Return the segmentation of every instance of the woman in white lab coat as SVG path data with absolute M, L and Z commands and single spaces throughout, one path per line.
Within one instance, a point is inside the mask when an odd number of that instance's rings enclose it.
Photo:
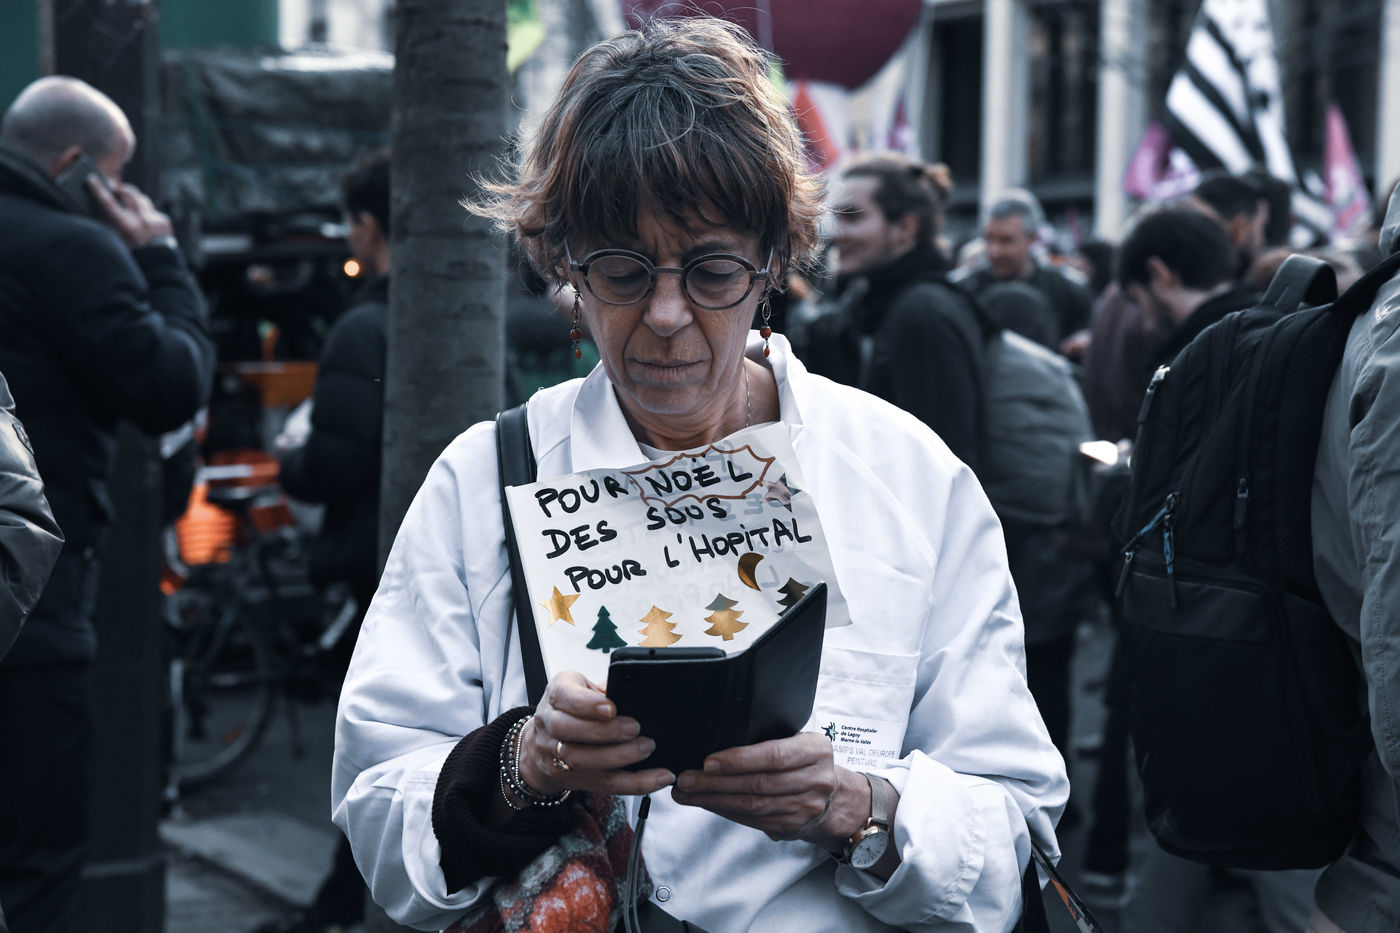
M 478 209 L 513 232 L 540 272 L 575 289 L 577 311 L 603 356 L 592 375 L 534 395 L 528 423 L 541 477 L 632 465 L 663 452 L 700 447 L 754 424 L 785 424 L 819 515 L 853 624 L 826 632 L 815 715 L 870 737 L 861 754 L 841 753 L 822 731 L 713 754 L 702 771 L 622 770 L 648 756 L 652 742 L 579 673 L 555 674 L 537 708 L 528 707 L 500 514 L 494 425 L 480 423 L 456 439 L 434 466 L 405 519 L 365 622 L 340 702 L 333 786 L 334 818 L 349 837 L 376 900 L 401 922 L 429 929 L 526 909 L 536 930 L 607 929 L 618 920 L 625 868 L 606 859 L 630 838 L 620 802 L 655 795 L 641 853 L 655 904 L 707 930 L 1007 930 L 1015 923 L 1031 837 L 1054 852 L 1053 825 L 1069 793 L 1064 771 L 1026 688 L 1021 623 L 998 524 L 972 474 L 916 419 L 872 397 L 807 373 L 779 335 L 749 329 L 768 291 L 814 252 L 821 190 L 804 170 L 800 136 L 767 76 L 767 58 L 739 29 L 712 19 L 666 21 L 599 43 L 580 57 L 529 149 L 518 181 L 500 184 Z M 578 854 L 559 839 L 592 838 L 597 858 Z

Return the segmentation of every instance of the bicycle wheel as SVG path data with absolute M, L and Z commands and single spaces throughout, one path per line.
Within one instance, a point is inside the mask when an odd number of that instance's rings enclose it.
M 179 787 L 187 788 L 207 783 L 223 775 L 256 746 L 271 717 L 275 678 L 272 647 L 264 627 L 236 600 L 220 600 L 209 593 L 187 588 L 178 593 L 178 622 L 175 626 L 176 650 L 171 662 L 173 767 Z

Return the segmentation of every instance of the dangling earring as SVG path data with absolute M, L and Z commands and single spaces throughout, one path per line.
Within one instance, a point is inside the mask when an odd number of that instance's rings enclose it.
M 768 295 L 765 293 L 761 300 L 760 312 L 761 316 L 761 325 L 759 332 L 764 341 L 763 354 L 766 359 L 770 354 L 769 338 L 772 334 L 771 321 L 771 306 Z
M 575 289 L 572 312 L 573 316 L 570 338 L 576 359 L 581 359 L 582 354 L 580 343 L 583 335 L 580 326 L 581 310 L 580 293 Z

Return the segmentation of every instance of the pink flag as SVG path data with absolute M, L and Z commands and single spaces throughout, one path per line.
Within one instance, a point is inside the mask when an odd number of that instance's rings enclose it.
M 1325 161 L 1327 201 L 1333 213 L 1333 234 L 1343 236 L 1353 231 L 1370 216 L 1372 209 L 1371 199 L 1351 143 L 1345 118 L 1337 105 L 1331 102 L 1327 107 Z
M 1175 144 L 1168 130 L 1156 121 L 1151 121 L 1146 128 L 1125 172 L 1123 184 L 1125 192 L 1140 200 L 1147 201 L 1169 200 L 1190 192 L 1199 180 L 1199 170 L 1189 156 Z
M 1155 121 L 1151 121 L 1147 126 L 1126 170 L 1123 185 L 1125 192 L 1141 200 L 1149 199 L 1166 170 L 1167 157 L 1172 141 L 1166 129 Z

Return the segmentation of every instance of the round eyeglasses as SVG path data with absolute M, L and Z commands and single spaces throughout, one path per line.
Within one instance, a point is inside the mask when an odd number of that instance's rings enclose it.
M 715 253 L 699 256 L 682 267 L 659 267 L 641 254 L 621 249 L 602 249 L 589 254 L 577 262 L 568 257 L 569 268 L 580 273 L 589 292 L 605 304 L 628 305 L 641 301 L 653 291 L 659 273 L 679 274 L 683 293 L 693 304 L 708 310 L 722 310 L 735 306 L 748 297 L 759 280 L 767 279 L 769 272 L 760 270 L 744 257 L 726 253 Z

